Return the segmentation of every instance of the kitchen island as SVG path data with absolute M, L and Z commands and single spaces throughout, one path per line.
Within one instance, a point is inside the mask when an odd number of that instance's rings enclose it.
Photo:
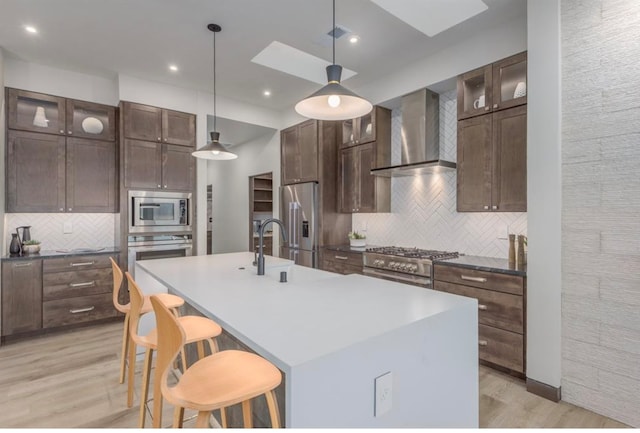
M 178 295 L 203 314 L 219 323 L 225 330 L 252 350 L 275 364 L 285 375 L 284 424 L 288 427 L 463 427 L 478 427 L 478 349 L 477 300 L 360 275 L 340 275 L 295 265 L 291 261 L 266 256 L 266 275 L 258 276 L 252 264 L 254 255 L 248 252 L 141 261 L 136 263 L 136 279 L 146 293 L 165 289 Z M 381 397 L 382 382 L 378 382 L 378 399 L 375 390 L 376 378 L 391 371 L 390 385 L 384 385 L 386 393 Z M 281 271 L 286 271 L 288 283 L 279 283 Z

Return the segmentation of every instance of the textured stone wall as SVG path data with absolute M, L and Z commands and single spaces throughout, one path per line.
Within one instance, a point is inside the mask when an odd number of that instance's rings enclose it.
M 640 2 L 632 0 L 562 0 L 561 5 L 562 52 L 562 283 L 562 392 L 564 400 L 609 416 L 636 427 L 640 427 L 640 290 L 640 75 L 638 71 L 640 60 Z

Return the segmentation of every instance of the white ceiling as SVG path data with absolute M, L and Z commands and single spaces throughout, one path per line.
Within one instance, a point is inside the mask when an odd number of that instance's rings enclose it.
M 223 30 L 217 36 L 217 93 L 231 98 L 277 110 L 283 110 L 319 88 L 318 84 L 251 62 L 253 58 L 274 40 L 331 62 L 331 47 L 321 41 L 324 34 L 331 30 L 331 0 L 7 0 L 0 0 L 0 45 L 8 56 L 31 62 L 113 78 L 119 73 L 187 88 L 212 91 L 212 33 L 205 28 L 211 22 L 221 25 Z M 336 24 L 349 29 L 360 36 L 360 42 L 353 46 L 345 36 L 336 41 L 336 63 L 357 72 L 356 76 L 343 82 L 346 87 L 357 91 L 358 87 L 379 80 L 394 71 L 473 36 L 477 32 L 526 14 L 526 0 L 484 0 L 489 9 L 430 38 L 368 0 L 337 0 L 336 5 Z M 22 27 L 27 24 L 35 25 L 40 32 L 35 35 L 27 34 Z M 180 69 L 176 74 L 167 70 L 170 63 L 176 63 Z M 273 95 L 266 99 L 261 93 L 268 88 Z M 448 0 L 453 7 L 460 0 Z

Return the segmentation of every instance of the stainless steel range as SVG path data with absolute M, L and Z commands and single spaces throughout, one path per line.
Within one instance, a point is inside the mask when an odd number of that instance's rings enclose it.
M 367 248 L 363 255 L 363 271 L 365 275 L 431 288 L 432 261 L 437 260 L 444 260 L 456 258 L 459 256 L 458 252 L 451 252 L 419 249 L 415 248 L 389 247 L 373 247 Z

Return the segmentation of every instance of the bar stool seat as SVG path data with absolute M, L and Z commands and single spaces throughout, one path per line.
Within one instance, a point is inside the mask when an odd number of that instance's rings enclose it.
M 152 330 L 146 335 L 138 335 L 138 327 L 144 296 L 141 290 L 129 272 L 125 272 L 130 289 L 131 305 L 129 331 L 133 343 L 129 346 L 129 369 L 127 403 L 128 407 L 133 406 L 133 397 L 136 345 L 146 348 L 143 371 L 142 384 L 142 390 L 140 398 L 140 412 L 139 427 L 144 428 L 146 416 L 145 411 L 148 395 L 153 353 L 158 348 L 158 333 L 157 328 Z M 205 358 L 204 341 L 208 341 L 211 353 L 215 353 L 219 350 L 214 339 L 222 333 L 222 328 L 213 320 L 199 316 L 188 316 L 176 317 L 174 313 L 170 313 L 184 330 L 185 336 L 184 343 L 181 348 L 183 373 L 188 368 L 183 348 L 185 344 L 197 343 L 198 359 Z M 155 410 L 162 407 L 162 395 L 154 382 L 153 420 L 154 424 L 161 425 L 161 410 Z M 161 296 L 153 295 L 157 302 L 161 302 L 169 312 L 169 307 L 163 303 Z
M 111 256 L 109 257 L 112 265 L 113 283 L 113 303 L 115 308 L 120 312 L 125 314 L 121 352 L 120 367 L 120 372 L 119 383 L 124 383 L 126 367 L 126 363 L 128 348 L 131 343 L 131 339 L 129 333 L 129 325 L 131 304 L 122 304 L 119 300 L 119 293 L 124 277 L 121 269 Z M 181 307 L 184 303 L 183 299 L 175 295 L 165 293 L 157 294 L 160 300 L 171 310 L 177 314 L 177 308 Z M 148 294 L 144 298 L 144 302 L 142 307 L 141 314 L 145 314 L 153 310 Z
M 280 385 L 282 378 L 281 372 L 270 362 L 256 354 L 235 350 L 226 350 L 215 353 L 197 361 L 184 372 L 175 386 L 169 388 L 167 380 L 171 364 L 186 341 L 186 336 L 179 320 L 174 317 L 158 297 L 152 294 L 151 299 L 156 317 L 159 333 L 157 362 L 155 376 L 155 388 L 159 384 L 162 397 L 175 407 L 173 427 L 182 427 L 185 408 L 199 411 L 195 427 L 206 427 L 211 410 L 221 409 L 222 423 L 226 424 L 225 407 L 242 402 L 244 428 L 252 428 L 251 399 L 264 394 L 267 401 L 272 427 L 276 428 L 280 427 L 279 412 L 274 390 Z M 154 402 L 154 413 L 161 410 L 161 406 Z M 154 428 L 160 427 L 154 415 Z

